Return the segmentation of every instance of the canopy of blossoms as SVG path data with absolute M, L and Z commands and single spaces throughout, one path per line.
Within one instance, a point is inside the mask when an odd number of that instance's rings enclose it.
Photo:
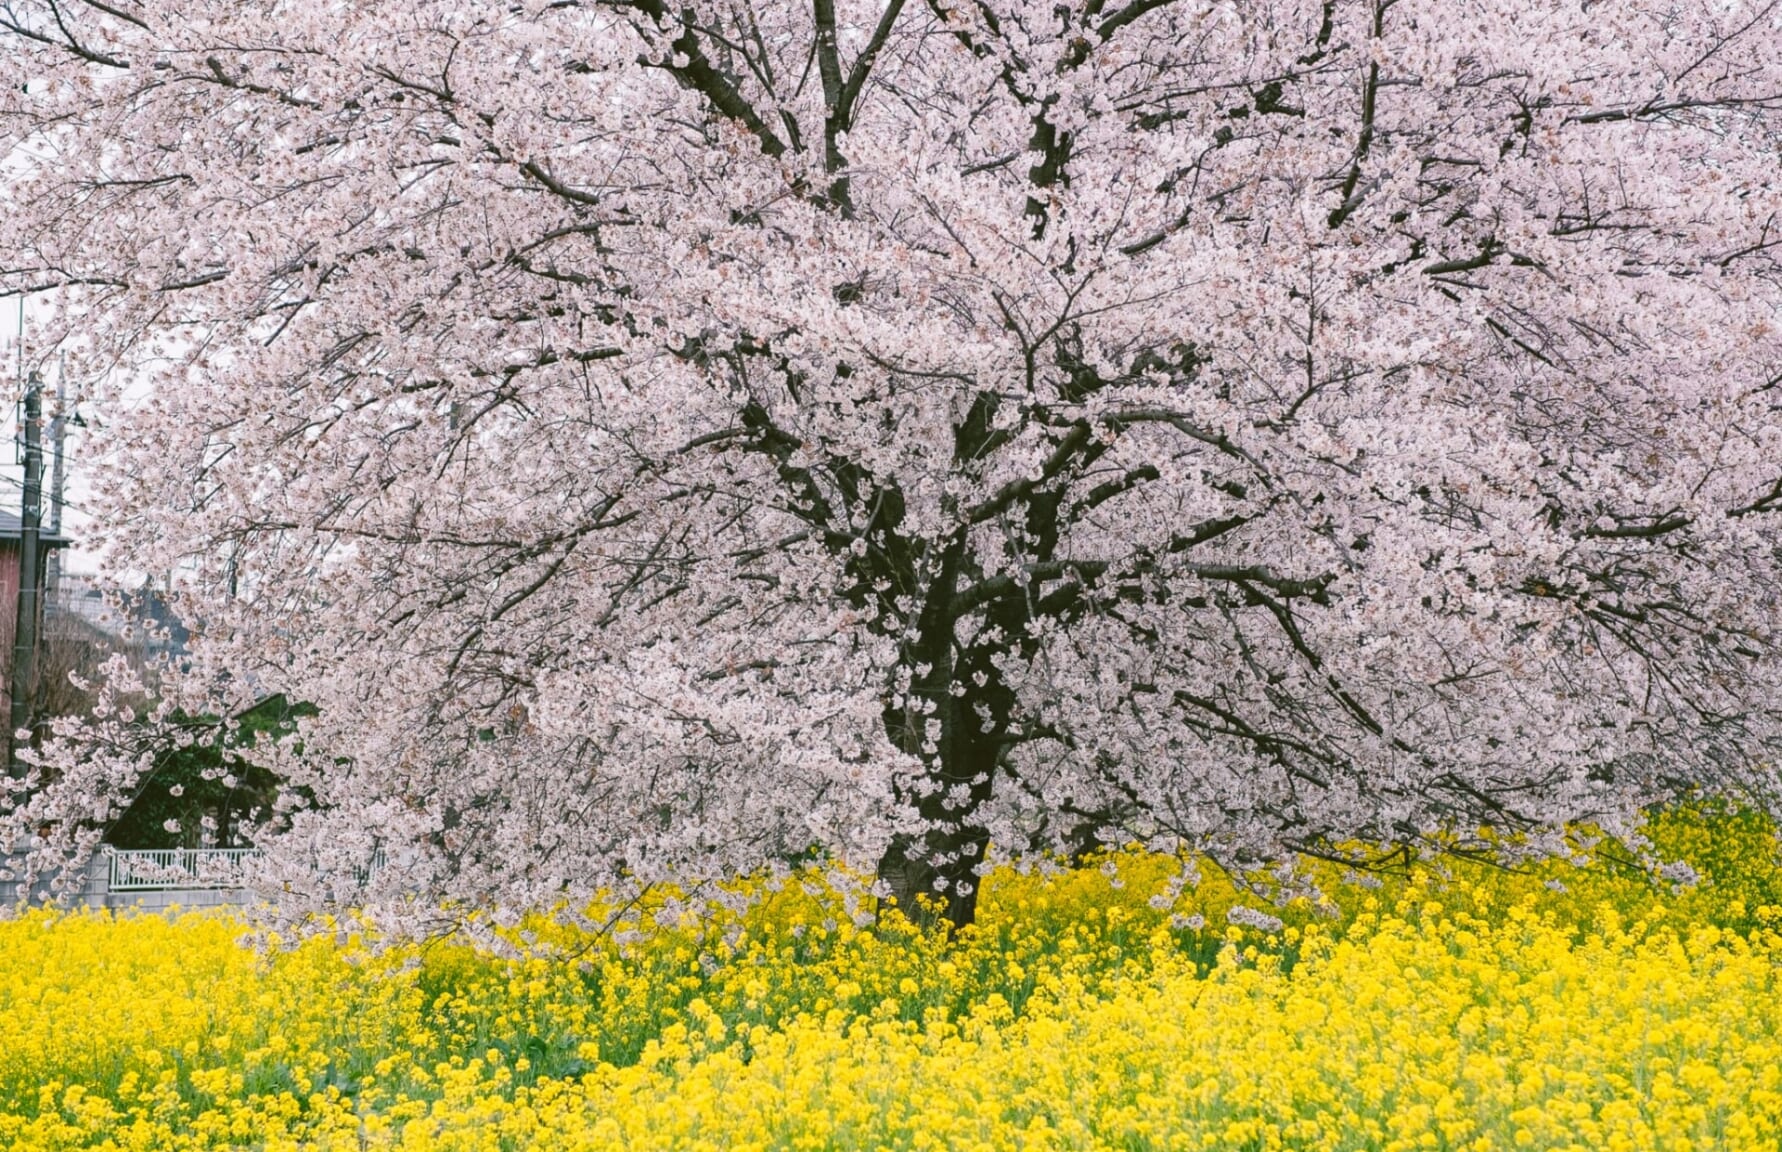
M 97 393 L 107 543 L 118 571 L 170 573 L 201 638 L 154 715 L 62 721 L 6 819 L 83 844 L 146 782 L 168 707 L 224 714 L 272 691 L 316 707 L 287 740 L 254 751 L 286 784 L 258 831 L 272 881 L 325 901 L 381 847 L 389 864 L 357 902 L 418 890 L 515 908 L 661 877 L 722 877 L 818 851 L 876 873 L 891 893 L 939 892 L 963 922 L 984 856 L 1080 849 L 1101 839 L 1200 849 L 1233 866 L 1427 843 L 1464 851 L 1508 831 L 1544 848 L 1569 820 L 1624 828 L 1642 804 L 1703 785 L 1770 798 L 1782 700 L 1777 611 L 1782 578 L 1782 7 L 1528 0 L 843 0 L 263 3 L 216 0 L 17 0 L 0 9 L 0 292 L 40 294 L 55 310 L 32 344 Z

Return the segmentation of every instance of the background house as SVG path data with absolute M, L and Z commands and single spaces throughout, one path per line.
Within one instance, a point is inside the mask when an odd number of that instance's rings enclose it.
M 4 651 L 5 692 L 10 702 L 12 654 L 16 636 L 16 609 L 20 585 L 20 555 L 22 532 L 20 517 L 14 512 L 0 511 L 0 651 Z M 51 551 L 69 546 L 68 538 L 44 528 L 39 534 L 37 585 L 42 590 Z
M 10 710 L 13 685 L 13 661 L 20 582 L 21 519 L 15 512 L 0 511 L 0 670 L 4 677 L 0 684 L 0 709 Z M 51 552 L 69 545 L 68 537 L 44 529 L 39 535 L 37 586 L 42 589 Z M 0 752 L 10 752 L 11 732 L 0 732 Z M 40 595 L 40 612 L 45 599 Z

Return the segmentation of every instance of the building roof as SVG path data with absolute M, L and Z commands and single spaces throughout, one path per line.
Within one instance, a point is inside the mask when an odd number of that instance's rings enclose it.
M 14 512 L 0 510 L 0 542 L 19 541 L 22 536 L 22 522 L 20 516 Z M 46 527 L 40 530 L 39 545 L 45 547 L 67 547 L 71 542 L 69 538 L 58 533 L 52 533 Z

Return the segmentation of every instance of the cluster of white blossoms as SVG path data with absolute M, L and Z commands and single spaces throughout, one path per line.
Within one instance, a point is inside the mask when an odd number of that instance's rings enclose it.
M 0 292 L 45 292 L 57 314 L 43 342 L 100 391 L 107 536 L 119 570 L 176 573 L 195 654 L 163 683 L 189 715 L 279 692 L 316 712 L 252 753 L 285 783 L 256 835 L 281 891 L 397 909 L 412 890 L 516 908 L 621 884 L 720 877 L 820 851 L 874 871 L 893 894 L 941 890 L 962 922 L 985 858 L 1139 839 L 1251 864 L 1353 844 L 1473 846 L 1482 826 L 1543 846 L 1567 820 L 1623 827 L 1642 803 L 1702 785 L 1770 797 L 1782 699 L 1777 629 L 1782 527 L 1782 11 L 1742 0 L 1707 6 L 1532 0 L 777 0 L 669 6 L 660 0 L 382 0 L 344 7 L 205 0 L 14 0 L 0 26 Z M 7 819 L 88 839 L 154 770 L 152 721 L 66 723 Z

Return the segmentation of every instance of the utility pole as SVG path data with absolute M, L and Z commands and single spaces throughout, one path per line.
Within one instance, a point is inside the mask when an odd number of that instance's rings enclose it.
M 48 512 L 48 528 L 52 537 L 59 536 L 61 531 L 65 481 L 65 445 L 67 426 L 66 368 L 64 359 L 62 370 L 58 374 L 55 411 L 50 423 L 51 461 L 50 500 Z M 61 552 L 52 546 L 46 558 L 45 601 L 54 608 L 60 583 Z
M 23 409 L 24 478 L 19 559 L 19 585 L 14 652 L 9 690 L 11 695 L 9 772 L 16 778 L 24 774 L 17 754 L 21 740 L 17 733 L 30 727 L 39 613 L 38 558 L 41 515 L 42 457 L 40 438 L 42 388 L 40 376 L 32 371 L 26 385 Z

